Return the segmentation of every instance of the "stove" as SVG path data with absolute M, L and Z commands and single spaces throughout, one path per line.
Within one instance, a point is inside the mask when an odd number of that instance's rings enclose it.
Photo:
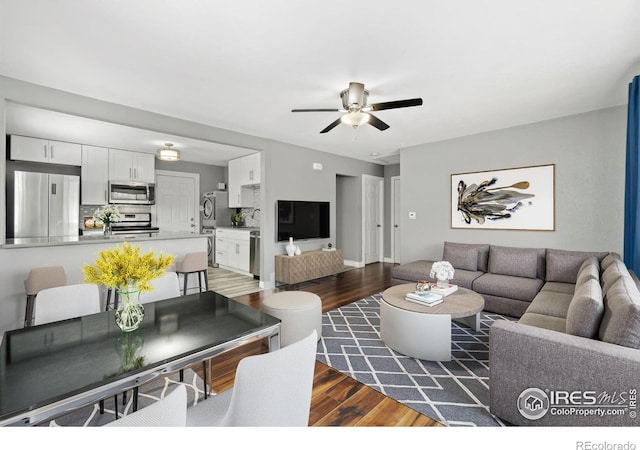
M 113 223 L 112 228 L 112 235 L 135 234 L 150 234 L 159 232 L 159 228 L 151 225 L 151 213 L 148 212 L 140 213 L 122 213 L 123 218 L 121 222 Z

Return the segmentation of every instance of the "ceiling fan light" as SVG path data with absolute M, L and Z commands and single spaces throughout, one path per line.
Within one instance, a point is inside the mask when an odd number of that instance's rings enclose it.
M 348 125 L 353 127 L 357 127 L 364 124 L 369 122 L 369 118 L 370 118 L 369 114 L 358 112 L 355 112 L 346 114 L 341 117 L 341 122 Z
M 180 152 L 177 150 L 171 148 L 173 144 L 166 143 L 166 148 L 162 148 L 157 150 L 157 159 L 165 161 L 180 161 Z

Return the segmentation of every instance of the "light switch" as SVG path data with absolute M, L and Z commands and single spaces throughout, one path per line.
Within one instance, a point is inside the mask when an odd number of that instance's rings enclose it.
M 416 212 L 409 212 L 409 219 L 416 219 Z

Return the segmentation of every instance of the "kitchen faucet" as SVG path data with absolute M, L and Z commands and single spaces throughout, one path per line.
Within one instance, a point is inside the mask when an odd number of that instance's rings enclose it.
M 255 209 L 254 210 L 251 217 L 252 217 L 253 220 L 255 217 L 255 213 L 261 210 L 258 208 L 257 208 Z

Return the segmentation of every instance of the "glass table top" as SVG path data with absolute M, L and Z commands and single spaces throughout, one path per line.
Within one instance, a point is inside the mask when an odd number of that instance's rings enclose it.
M 167 367 L 188 357 L 278 325 L 280 320 L 214 292 L 210 291 L 144 304 L 145 316 L 139 329 L 130 333 L 121 332 L 114 320 L 115 310 L 6 332 L 0 350 L 0 420 L 24 413 L 39 407 L 116 382 L 121 379 Z

